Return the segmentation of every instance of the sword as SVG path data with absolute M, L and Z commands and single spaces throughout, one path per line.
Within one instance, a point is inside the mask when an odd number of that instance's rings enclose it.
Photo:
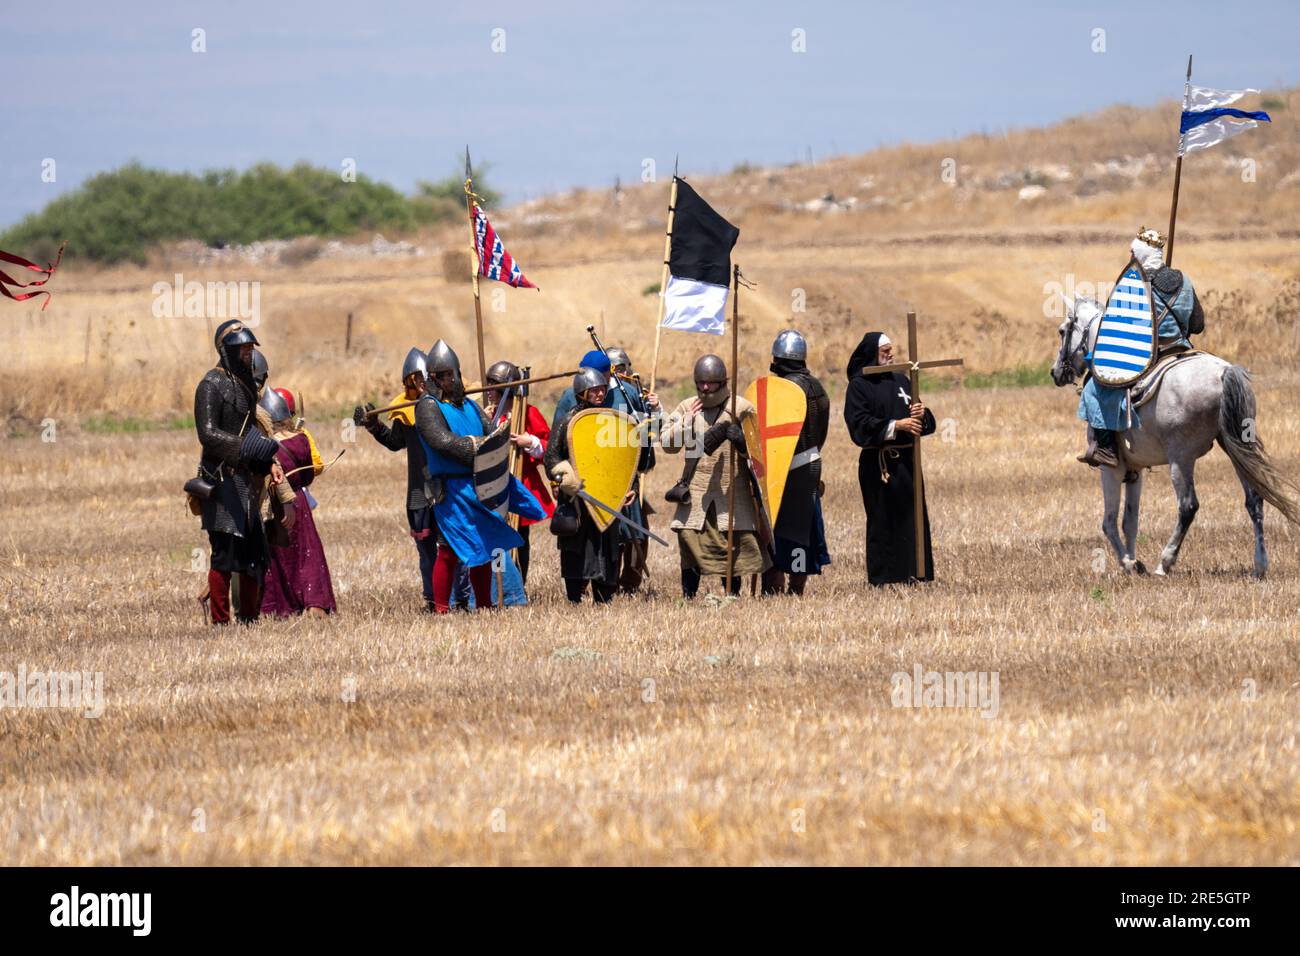
M 639 525 L 624 515 L 619 511 L 601 502 L 579 488 L 575 496 L 580 498 L 612 515 L 632 528 L 646 535 L 666 547 L 669 546 L 667 542 L 648 529 Z

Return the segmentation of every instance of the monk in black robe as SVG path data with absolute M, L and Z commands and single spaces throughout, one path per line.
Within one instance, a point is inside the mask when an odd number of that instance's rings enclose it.
M 921 404 L 911 401 L 909 378 L 899 373 L 862 374 L 864 367 L 894 363 L 892 345 L 883 333 L 867 333 L 853 353 L 846 372 L 849 381 L 844 413 L 851 440 L 863 449 L 859 461 L 859 479 L 867 521 L 866 565 L 870 585 L 916 582 L 914 495 L 911 446 L 916 437 L 932 434 L 936 429 L 934 415 Z M 919 580 L 934 580 L 928 513 L 923 500 L 923 523 L 925 543 L 925 569 Z

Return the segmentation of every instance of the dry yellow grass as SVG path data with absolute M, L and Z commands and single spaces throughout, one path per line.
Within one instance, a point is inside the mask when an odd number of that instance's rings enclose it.
M 205 543 L 176 494 L 178 465 L 194 455 L 189 433 L 9 440 L 0 470 L 0 668 L 102 670 L 107 710 L 97 721 L 58 711 L 0 710 L 0 863 L 659 863 L 1228 864 L 1300 862 L 1300 767 L 1296 746 L 1300 538 L 1268 514 L 1274 572 L 1264 582 L 1249 580 L 1250 534 L 1227 460 L 1216 451 L 1199 472 L 1202 507 L 1175 577 L 1161 580 L 1093 571 L 1101 508 L 1095 473 L 1071 460 L 1080 440 L 1072 391 L 955 389 L 932 398 L 938 417 L 956 420 L 955 441 L 932 440 L 928 460 L 940 582 L 916 591 L 865 587 L 855 454 L 836 415 L 827 455 L 829 540 L 835 562 L 805 600 L 680 603 L 674 552 L 652 548 L 652 597 L 572 610 L 563 600 L 552 537 L 537 533 L 530 609 L 435 620 L 420 614 L 414 556 L 400 511 L 403 463 L 366 437 L 318 487 L 318 521 L 339 590 L 339 616 L 213 631 L 200 624 L 190 550 Z M 921 664 L 926 670 L 999 672 L 999 713 L 893 708 L 890 675 Z M 1286 468 L 1300 463 L 1290 378 L 1260 380 L 1262 433 Z M 1150 475 L 1141 554 L 1150 560 L 1170 529 L 1174 502 L 1163 475 Z M 668 466 L 652 474 L 655 501 L 675 476 Z M 341 700 L 347 680 L 356 680 L 356 703 Z

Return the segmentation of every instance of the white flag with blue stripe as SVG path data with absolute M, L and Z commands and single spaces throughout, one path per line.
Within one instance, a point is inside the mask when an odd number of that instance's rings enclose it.
M 1092 371 L 1099 384 L 1109 386 L 1127 385 L 1147 370 L 1156 355 L 1158 346 L 1153 302 L 1148 285 L 1136 260 L 1131 260 L 1118 279 L 1099 324 L 1091 355 Z
M 1256 89 L 1226 90 L 1195 86 L 1188 83 L 1185 88 L 1184 102 L 1180 125 L 1179 155 L 1213 146 L 1260 124 L 1272 122 L 1268 113 L 1261 111 L 1246 111 L 1230 106 L 1248 94 L 1260 92 Z

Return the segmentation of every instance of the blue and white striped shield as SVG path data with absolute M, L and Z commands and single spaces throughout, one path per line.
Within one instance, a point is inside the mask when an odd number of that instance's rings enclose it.
M 484 506 L 504 518 L 508 511 L 511 476 L 508 467 L 510 443 L 508 429 L 504 429 L 489 436 L 479 447 L 474 457 L 474 484 L 477 497 Z
M 1117 280 L 1099 324 L 1092 350 L 1092 371 L 1099 384 L 1112 387 L 1130 384 L 1150 367 L 1158 351 L 1157 328 L 1151 291 L 1136 260 L 1132 258 Z

